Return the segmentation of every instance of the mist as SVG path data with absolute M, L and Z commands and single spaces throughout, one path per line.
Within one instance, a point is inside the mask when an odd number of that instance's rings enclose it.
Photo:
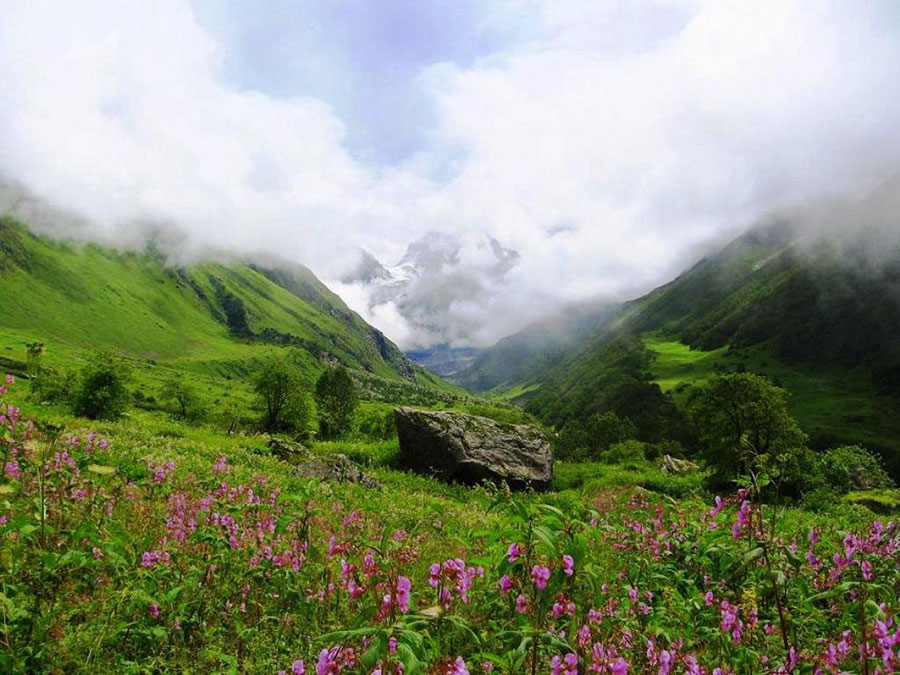
M 329 24 L 330 58 L 316 59 L 305 34 L 283 36 L 282 60 L 266 67 L 302 73 L 302 78 L 281 77 L 277 91 L 247 63 L 237 79 L 234 63 L 246 57 L 226 24 L 241 21 L 224 9 L 215 24 L 187 0 L 67 4 L 13 0 L 0 7 L 0 204 L 43 233 L 131 248 L 152 237 L 181 262 L 203 256 L 273 255 L 307 265 L 367 319 L 406 349 L 439 343 L 483 347 L 568 304 L 625 299 L 668 280 L 698 256 L 769 213 L 793 214 L 815 232 L 845 233 L 859 212 L 832 206 L 858 203 L 900 168 L 900 7 L 894 2 L 635 2 L 492 0 L 456 26 L 444 52 L 411 51 L 403 40 L 423 40 L 415 31 L 374 42 L 366 58 L 387 73 L 401 51 L 409 77 L 379 80 L 377 116 L 360 101 L 308 83 L 328 80 L 346 88 L 366 77 L 366 62 L 339 58 L 356 38 Z M 383 285 L 352 277 L 363 249 L 386 267 L 398 266 L 431 232 L 449 244 L 442 264 L 418 269 L 398 294 L 385 294 Z M 897 180 L 864 208 L 882 230 L 895 233 Z M 266 51 L 266 36 L 249 34 L 250 53 Z M 422 4 L 433 20 L 415 25 L 440 25 L 441 7 Z M 380 123 L 396 147 L 376 148 Z M 478 38 L 477 52 L 450 43 Z M 312 13 L 313 1 L 297 6 Z

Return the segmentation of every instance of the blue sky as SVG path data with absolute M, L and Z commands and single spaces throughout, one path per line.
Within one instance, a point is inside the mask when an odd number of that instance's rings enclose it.
M 420 0 L 79 0 L 7 0 L 0 9 L 0 180 L 17 182 L 39 199 L 84 218 L 80 238 L 138 247 L 148 223 L 180 232 L 171 254 L 182 263 L 223 250 L 232 255 L 265 254 L 307 264 L 365 317 L 406 348 L 447 341 L 460 345 L 487 345 L 566 303 L 626 298 L 668 280 L 699 254 L 770 213 L 836 195 L 858 197 L 900 169 L 900 4 L 895 0 Z M 387 265 L 399 263 L 410 244 L 435 240 L 454 251 L 450 263 L 412 280 L 405 302 L 395 302 L 367 284 L 342 282 L 366 249 Z M 58 231 L 57 221 L 34 225 Z
M 422 148 L 428 129 L 434 125 L 434 105 L 417 81 L 422 71 L 435 64 L 448 61 L 467 68 L 475 60 L 503 49 L 525 25 L 507 26 L 507 35 L 485 20 L 482 1 L 466 0 L 272 0 L 262 3 L 251 0 L 191 0 L 200 23 L 223 41 L 225 77 L 236 87 L 255 89 L 275 97 L 314 96 L 330 104 L 347 126 L 347 142 L 356 157 L 382 164 L 399 162 Z

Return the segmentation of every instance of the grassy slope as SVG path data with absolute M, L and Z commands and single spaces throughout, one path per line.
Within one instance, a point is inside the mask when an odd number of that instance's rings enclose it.
M 655 382 L 678 404 L 683 404 L 685 387 L 704 378 L 717 367 L 727 370 L 744 369 L 767 375 L 792 392 L 792 410 L 810 436 L 815 448 L 841 443 L 859 443 L 881 452 L 894 475 L 900 475 L 900 398 L 896 393 L 900 368 L 900 348 L 895 337 L 900 331 L 900 249 L 887 243 L 879 249 L 884 258 L 882 264 L 872 265 L 872 255 L 860 251 L 877 249 L 884 233 L 868 229 L 841 243 L 805 239 L 787 225 L 779 224 L 747 232 L 715 255 L 706 258 L 673 281 L 624 306 L 618 316 L 598 326 L 594 333 L 548 368 L 518 385 L 523 393 L 516 400 L 544 420 L 554 424 L 608 405 L 609 392 L 620 390 L 623 378 Z M 647 391 L 640 409 L 654 403 Z
M 895 458 L 900 455 L 900 417 L 896 413 L 896 404 L 893 398 L 875 395 L 867 371 L 856 369 L 795 367 L 773 358 L 765 346 L 729 351 L 726 347 L 710 351 L 694 349 L 680 341 L 653 332 L 642 335 L 643 342 L 654 354 L 651 368 L 655 382 L 681 406 L 685 403 L 688 386 L 699 384 L 719 370 L 729 371 L 741 368 L 767 376 L 791 392 L 790 405 L 791 411 L 816 446 L 823 447 L 843 443 L 859 443 L 881 450 L 896 474 Z
M 239 339 L 230 334 L 215 286 L 217 280 L 244 305 L 252 332 L 270 329 L 291 337 L 303 346 L 294 353 L 309 378 L 322 371 L 326 360 L 336 359 L 351 368 L 393 381 L 407 381 L 410 375 L 425 387 L 459 391 L 421 369 L 413 367 L 391 343 L 369 326 L 305 270 L 307 279 L 284 274 L 285 284 L 281 286 L 256 269 L 243 264 L 204 263 L 182 270 L 169 269 L 154 253 L 119 252 L 94 245 L 79 246 L 32 235 L 8 217 L 0 222 L 0 354 L 16 359 L 23 358 L 25 341 L 38 340 L 48 344 L 48 359 L 55 352 L 66 354 L 106 347 L 136 359 L 153 361 L 212 376 L 244 375 L 254 362 L 277 348 L 257 340 Z M 287 280 L 295 282 L 298 293 L 287 289 Z

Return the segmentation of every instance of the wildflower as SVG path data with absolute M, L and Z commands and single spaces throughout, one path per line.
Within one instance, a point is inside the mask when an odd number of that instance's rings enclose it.
M 398 607 L 400 608 L 401 612 L 406 613 L 409 607 L 411 584 L 410 580 L 404 576 L 399 576 L 396 585 L 396 591 L 395 595 Z
M 551 573 L 550 569 L 543 565 L 536 565 L 532 567 L 531 574 L 532 581 L 538 590 L 544 590 L 550 577 Z
M 513 582 L 512 578 L 505 574 L 499 581 L 499 586 L 502 593 L 506 594 L 511 590 L 513 586 Z
M 563 566 L 563 570 L 566 575 L 571 577 L 574 573 L 574 558 L 570 555 L 566 554 L 562 556 Z
M 861 570 L 864 581 L 871 581 L 873 577 L 871 563 L 867 560 L 863 560 L 860 565 Z
M 292 675 L 305 675 L 306 671 L 305 669 L 305 665 L 303 660 L 295 660 L 292 664 L 291 671 Z
M 158 618 L 160 614 L 160 610 L 158 605 L 155 602 L 150 604 L 148 609 L 149 613 L 154 619 Z
M 525 595 L 519 594 L 516 599 L 516 609 L 517 613 L 522 614 L 526 614 L 528 611 L 528 603 Z
M 518 543 L 514 543 L 509 546 L 508 551 L 508 562 L 513 563 L 518 559 L 521 554 L 521 549 Z
M 453 663 L 451 669 L 447 670 L 447 675 L 470 675 L 466 665 L 462 657 L 458 657 Z
M 5 463 L 4 469 L 4 473 L 8 478 L 12 480 L 20 478 L 21 472 L 17 460 L 11 460 Z

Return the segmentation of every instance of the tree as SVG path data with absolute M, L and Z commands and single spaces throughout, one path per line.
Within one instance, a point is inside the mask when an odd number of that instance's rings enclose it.
M 342 367 L 327 368 L 316 383 L 315 395 L 318 411 L 320 435 L 325 438 L 336 438 L 344 435 L 349 432 L 352 426 L 352 417 L 358 405 L 358 397 L 354 383 L 347 370 Z
M 299 373 L 296 368 L 283 359 L 273 359 L 266 364 L 253 381 L 258 405 L 262 411 L 261 425 L 267 432 L 286 431 L 301 433 L 306 430 L 312 414 L 308 396 Z
M 195 387 L 185 381 L 183 377 L 179 375 L 167 381 L 163 387 L 160 395 L 163 400 L 173 404 L 175 417 L 182 420 L 196 421 L 201 419 L 205 413 L 201 398 Z
M 34 376 L 40 373 L 41 369 L 41 363 L 45 348 L 44 343 L 34 341 L 25 344 L 26 350 L 26 356 L 27 370 L 30 376 Z
M 560 458 L 576 460 L 581 459 L 596 459 L 613 445 L 634 438 L 637 432 L 635 425 L 627 417 L 621 418 L 612 411 L 594 413 L 586 420 L 572 419 L 567 422 L 560 431 L 557 447 L 557 453 Z
M 109 352 L 99 352 L 90 356 L 81 371 L 74 395 L 74 414 L 94 419 L 116 419 L 127 410 L 131 398 L 126 385 L 131 381 L 131 368 L 125 363 Z
M 806 436 L 789 413 L 787 407 L 788 392 L 772 384 L 765 378 L 749 373 L 732 373 L 713 376 L 705 385 L 695 388 L 689 397 L 688 412 L 702 443 L 705 456 L 714 473 L 712 479 L 713 483 L 721 483 L 744 475 L 765 473 L 772 480 L 782 480 L 796 473 L 805 452 Z

